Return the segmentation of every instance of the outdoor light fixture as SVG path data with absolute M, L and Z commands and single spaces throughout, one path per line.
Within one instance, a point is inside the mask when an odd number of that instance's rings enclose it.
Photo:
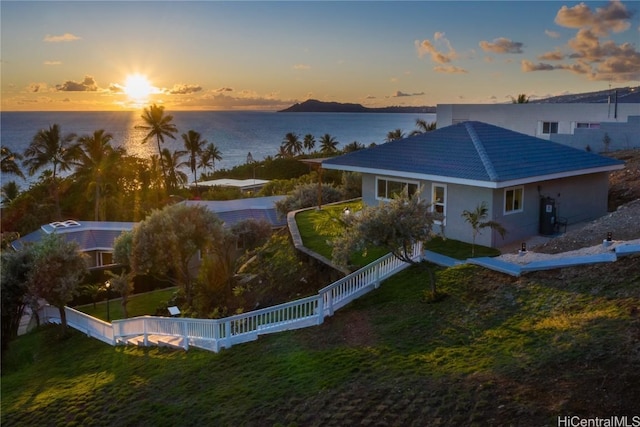
M 521 250 L 522 252 L 526 252 L 527 250 L 526 246 L 526 242 L 523 242 L 521 246 Z
M 110 322 L 110 318 L 109 301 L 109 292 L 111 284 L 109 280 L 108 279 L 105 283 L 105 285 L 107 296 L 107 305 L 106 303 L 107 309 L 107 322 Z
M 345 215 L 350 215 L 351 212 L 348 206 L 344 208 L 343 213 Z
M 613 241 L 612 240 L 612 232 L 607 232 L 607 235 L 606 240 L 609 242 Z

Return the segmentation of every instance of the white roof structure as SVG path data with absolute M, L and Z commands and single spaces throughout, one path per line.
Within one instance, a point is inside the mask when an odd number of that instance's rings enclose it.
M 243 191 L 248 191 L 258 189 L 265 185 L 265 184 L 269 182 L 268 180 L 255 179 L 246 179 L 242 180 L 234 179 L 216 179 L 218 180 L 200 181 L 196 185 L 203 187 L 212 187 L 216 186 L 237 188 Z M 189 184 L 190 187 L 194 187 L 196 186 L 195 182 Z

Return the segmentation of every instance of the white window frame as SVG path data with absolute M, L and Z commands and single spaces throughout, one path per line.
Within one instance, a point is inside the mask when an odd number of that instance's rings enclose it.
M 388 186 L 388 181 L 396 182 L 402 184 L 403 188 L 408 188 L 408 185 L 416 185 L 416 194 L 418 194 L 420 189 L 419 181 L 405 180 L 380 176 L 376 176 L 375 187 L 375 200 L 388 201 L 392 200 L 392 197 L 389 197 Z M 379 189 L 380 181 L 386 181 L 385 188 L 385 197 L 380 197 L 378 189 Z
M 516 186 L 514 187 L 509 187 L 504 189 L 503 196 L 503 214 L 508 215 L 523 212 L 524 210 L 524 186 Z M 510 210 L 507 210 L 507 192 L 513 191 L 514 195 L 512 199 L 512 205 Z M 516 210 L 515 205 L 515 192 L 520 189 L 521 194 L 520 201 L 520 205 Z
M 440 225 L 446 225 L 447 209 L 447 195 L 448 193 L 447 184 L 441 183 L 432 183 L 431 188 L 431 193 L 430 197 L 431 203 L 431 212 L 436 212 L 436 206 L 442 206 L 442 210 L 443 220 L 435 220 L 434 223 Z M 437 201 L 438 200 L 434 200 L 436 186 L 444 189 L 444 194 L 442 203 Z

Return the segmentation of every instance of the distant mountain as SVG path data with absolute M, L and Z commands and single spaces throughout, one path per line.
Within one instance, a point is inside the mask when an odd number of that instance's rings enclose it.
M 530 103 L 599 103 L 616 102 L 616 97 L 618 103 L 640 103 L 640 86 L 636 87 L 615 88 L 606 90 L 584 93 L 558 96 L 537 100 L 531 100 Z
M 415 107 L 409 107 L 397 106 L 374 108 L 365 107 L 360 104 L 332 102 L 327 102 L 311 99 L 301 103 L 297 103 L 289 107 L 277 112 L 328 112 L 335 113 L 339 112 L 354 113 L 436 113 L 436 107 L 425 106 Z

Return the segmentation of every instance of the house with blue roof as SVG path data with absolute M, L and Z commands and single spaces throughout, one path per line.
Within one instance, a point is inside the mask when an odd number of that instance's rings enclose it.
M 13 241 L 10 245 L 16 250 L 20 250 L 30 243 L 38 242 L 45 236 L 53 233 L 61 235 L 68 241 L 75 241 L 81 251 L 89 255 L 89 269 L 94 270 L 113 267 L 115 263 L 113 259 L 114 240 L 123 232 L 132 230 L 137 223 L 129 222 L 85 221 L 67 220 L 53 222 L 42 226 L 37 230 Z M 187 201 L 181 202 L 187 205 L 203 205 L 221 219 L 224 227 L 229 228 L 238 222 L 250 219 L 267 221 L 274 229 L 286 226 L 286 218 L 281 218 L 276 212 L 275 203 L 286 196 L 272 196 L 270 197 L 251 198 L 222 201 Z
M 555 234 L 558 230 L 557 224 L 569 224 L 591 220 L 606 214 L 610 172 L 623 168 L 624 162 L 478 121 L 467 121 L 418 135 L 357 151 L 323 161 L 322 168 L 359 172 L 363 174 L 362 185 L 363 200 L 368 206 L 387 201 L 400 191 L 417 192 L 444 218 L 439 224 L 446 237 L 471 242 L 471 226 L 461 217 L 463 210 L 471 210 L 484 201 L 489 209 L 489 220 L 497 221 L 507 229 L 504 239 L 496 232 L 485 228 L 475 241 L 479 244 L 494 247 L 523 240 L 537 234 Z

